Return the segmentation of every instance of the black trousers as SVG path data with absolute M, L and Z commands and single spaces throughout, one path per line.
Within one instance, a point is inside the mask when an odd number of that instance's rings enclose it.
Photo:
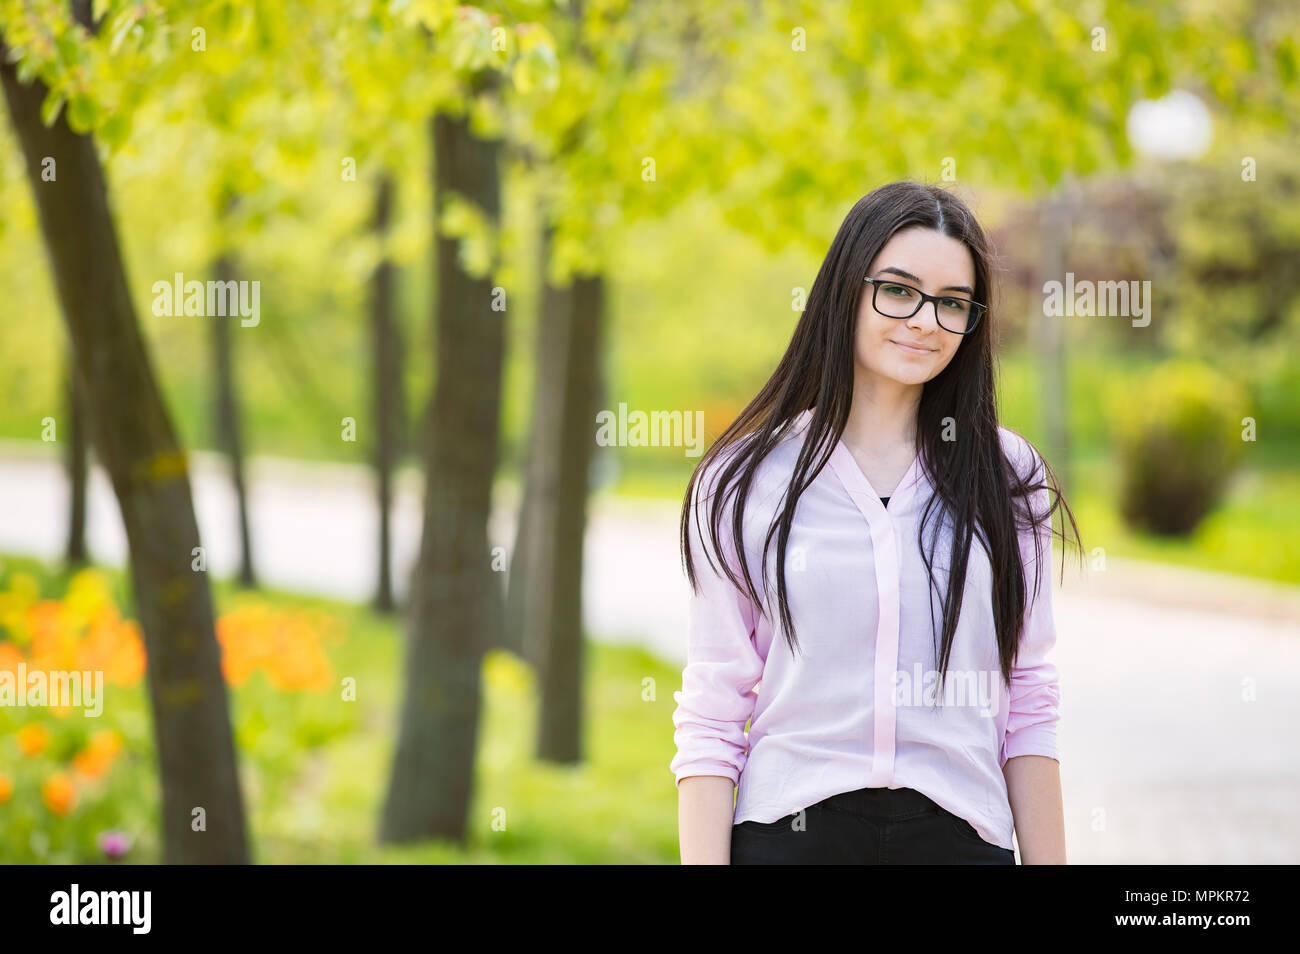
M 745 821 L 732 826 L 731 864 L 1016 864 L 1014 851 L 984 841 L 970 824 L 914 789 L 866 788 L 834 795 L 803 810 L 801 823 L 797 812 L 771 823 Z

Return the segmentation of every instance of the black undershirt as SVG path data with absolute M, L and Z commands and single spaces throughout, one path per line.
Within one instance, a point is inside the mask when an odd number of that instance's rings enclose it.
M 887 506 L 888 503 L 890 498 L 888 497 L 883 497 L 881 498 L 882 504 L 883 504 Z

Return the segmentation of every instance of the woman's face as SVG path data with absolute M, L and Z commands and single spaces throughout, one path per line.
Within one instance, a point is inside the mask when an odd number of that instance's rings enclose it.
M 873 307 L 874 284 L 863 281 L 855 338 L 855 356 L 858 373 L 907 385 L 921 385 L 935 377 L 948 365 L 964 337 L 938 325 L 934 302 L 925 302 L 913 316 L 904 320 L 882 314 Z M 895 232 L 872 262 L 866 277 L 904 283 L 931 295 L 950 294 L 955 297 L 974 299 L 974 261 L 965 243 L 927 227 L 915 226 Z M 879 291 L 881 308 L 887 308 L 886 296 L 905 297 L 903 290 L 886 286 Z M 945 324 L 955 324 L 945 316 Z

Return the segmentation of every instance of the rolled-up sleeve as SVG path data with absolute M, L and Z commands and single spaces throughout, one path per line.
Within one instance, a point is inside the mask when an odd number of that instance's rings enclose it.
M 677 704 L 673 717 L 676 752 L 670 766 L 677 783 L 689 776 L 725 776 L 736 784 L 748 758 L 745 725 L 752 716 L 757 696 L 752 690 L 761 679 L 765 661 L 754 640 L 757 612 L 748 595 L 736 587 L 716 564 L 720 553 L 709 548 L 713 563 L 707 558 L 700 536 L 701 525 L 707 530 L 708 498 L 701 508 L 698 493 L 691 508 L 689 538 L 699 591 L 690 592 L 687 661 L 682 677 L 682 689 L 672 695 Z M 729 514 L 724 514 L 720 554 L 734 570 L 740 568 L 730 536 Z
M 1046 658 L 1057 640 L 1052 597 L 1052 531 L 1050 521 L 1046 519 L 1037 533 L 1042 565 L 1039 574 L 1037 595 L 1034 594 L 1035 562 L 1034 534 L 1029 528 L 1020 532 L 1021 551 L 1030 599 L 1025 618 L 1019 649 L 1011 670 L 1007 724 L 999 761 L 1000 767 L 1010 758 L 1026 755 L 1041 755 L 1060 760 L 1057 732 L 1060 700 L 1059 674 L 1056 666 Z M 1050 504 L 1048 488 L 1031 494 L 1031 505 L 1035 514 L 1045 514 Z M 1039 459 L 1034 483 L 1041 480 L 1044 472 Z

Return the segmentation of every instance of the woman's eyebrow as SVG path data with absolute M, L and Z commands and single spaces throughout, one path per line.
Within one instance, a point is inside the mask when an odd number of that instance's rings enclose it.
M 881 271 L 896 274 L 913 282 L 919 287 L 922 283 L 920 278 L 898 267 L 889 266 L 879 270 Z M 956 291 L 963 292 L 969 295 L 973 293 L 973 289 L 965 285 L 949 285 L 939 290 L 944 291 Z

